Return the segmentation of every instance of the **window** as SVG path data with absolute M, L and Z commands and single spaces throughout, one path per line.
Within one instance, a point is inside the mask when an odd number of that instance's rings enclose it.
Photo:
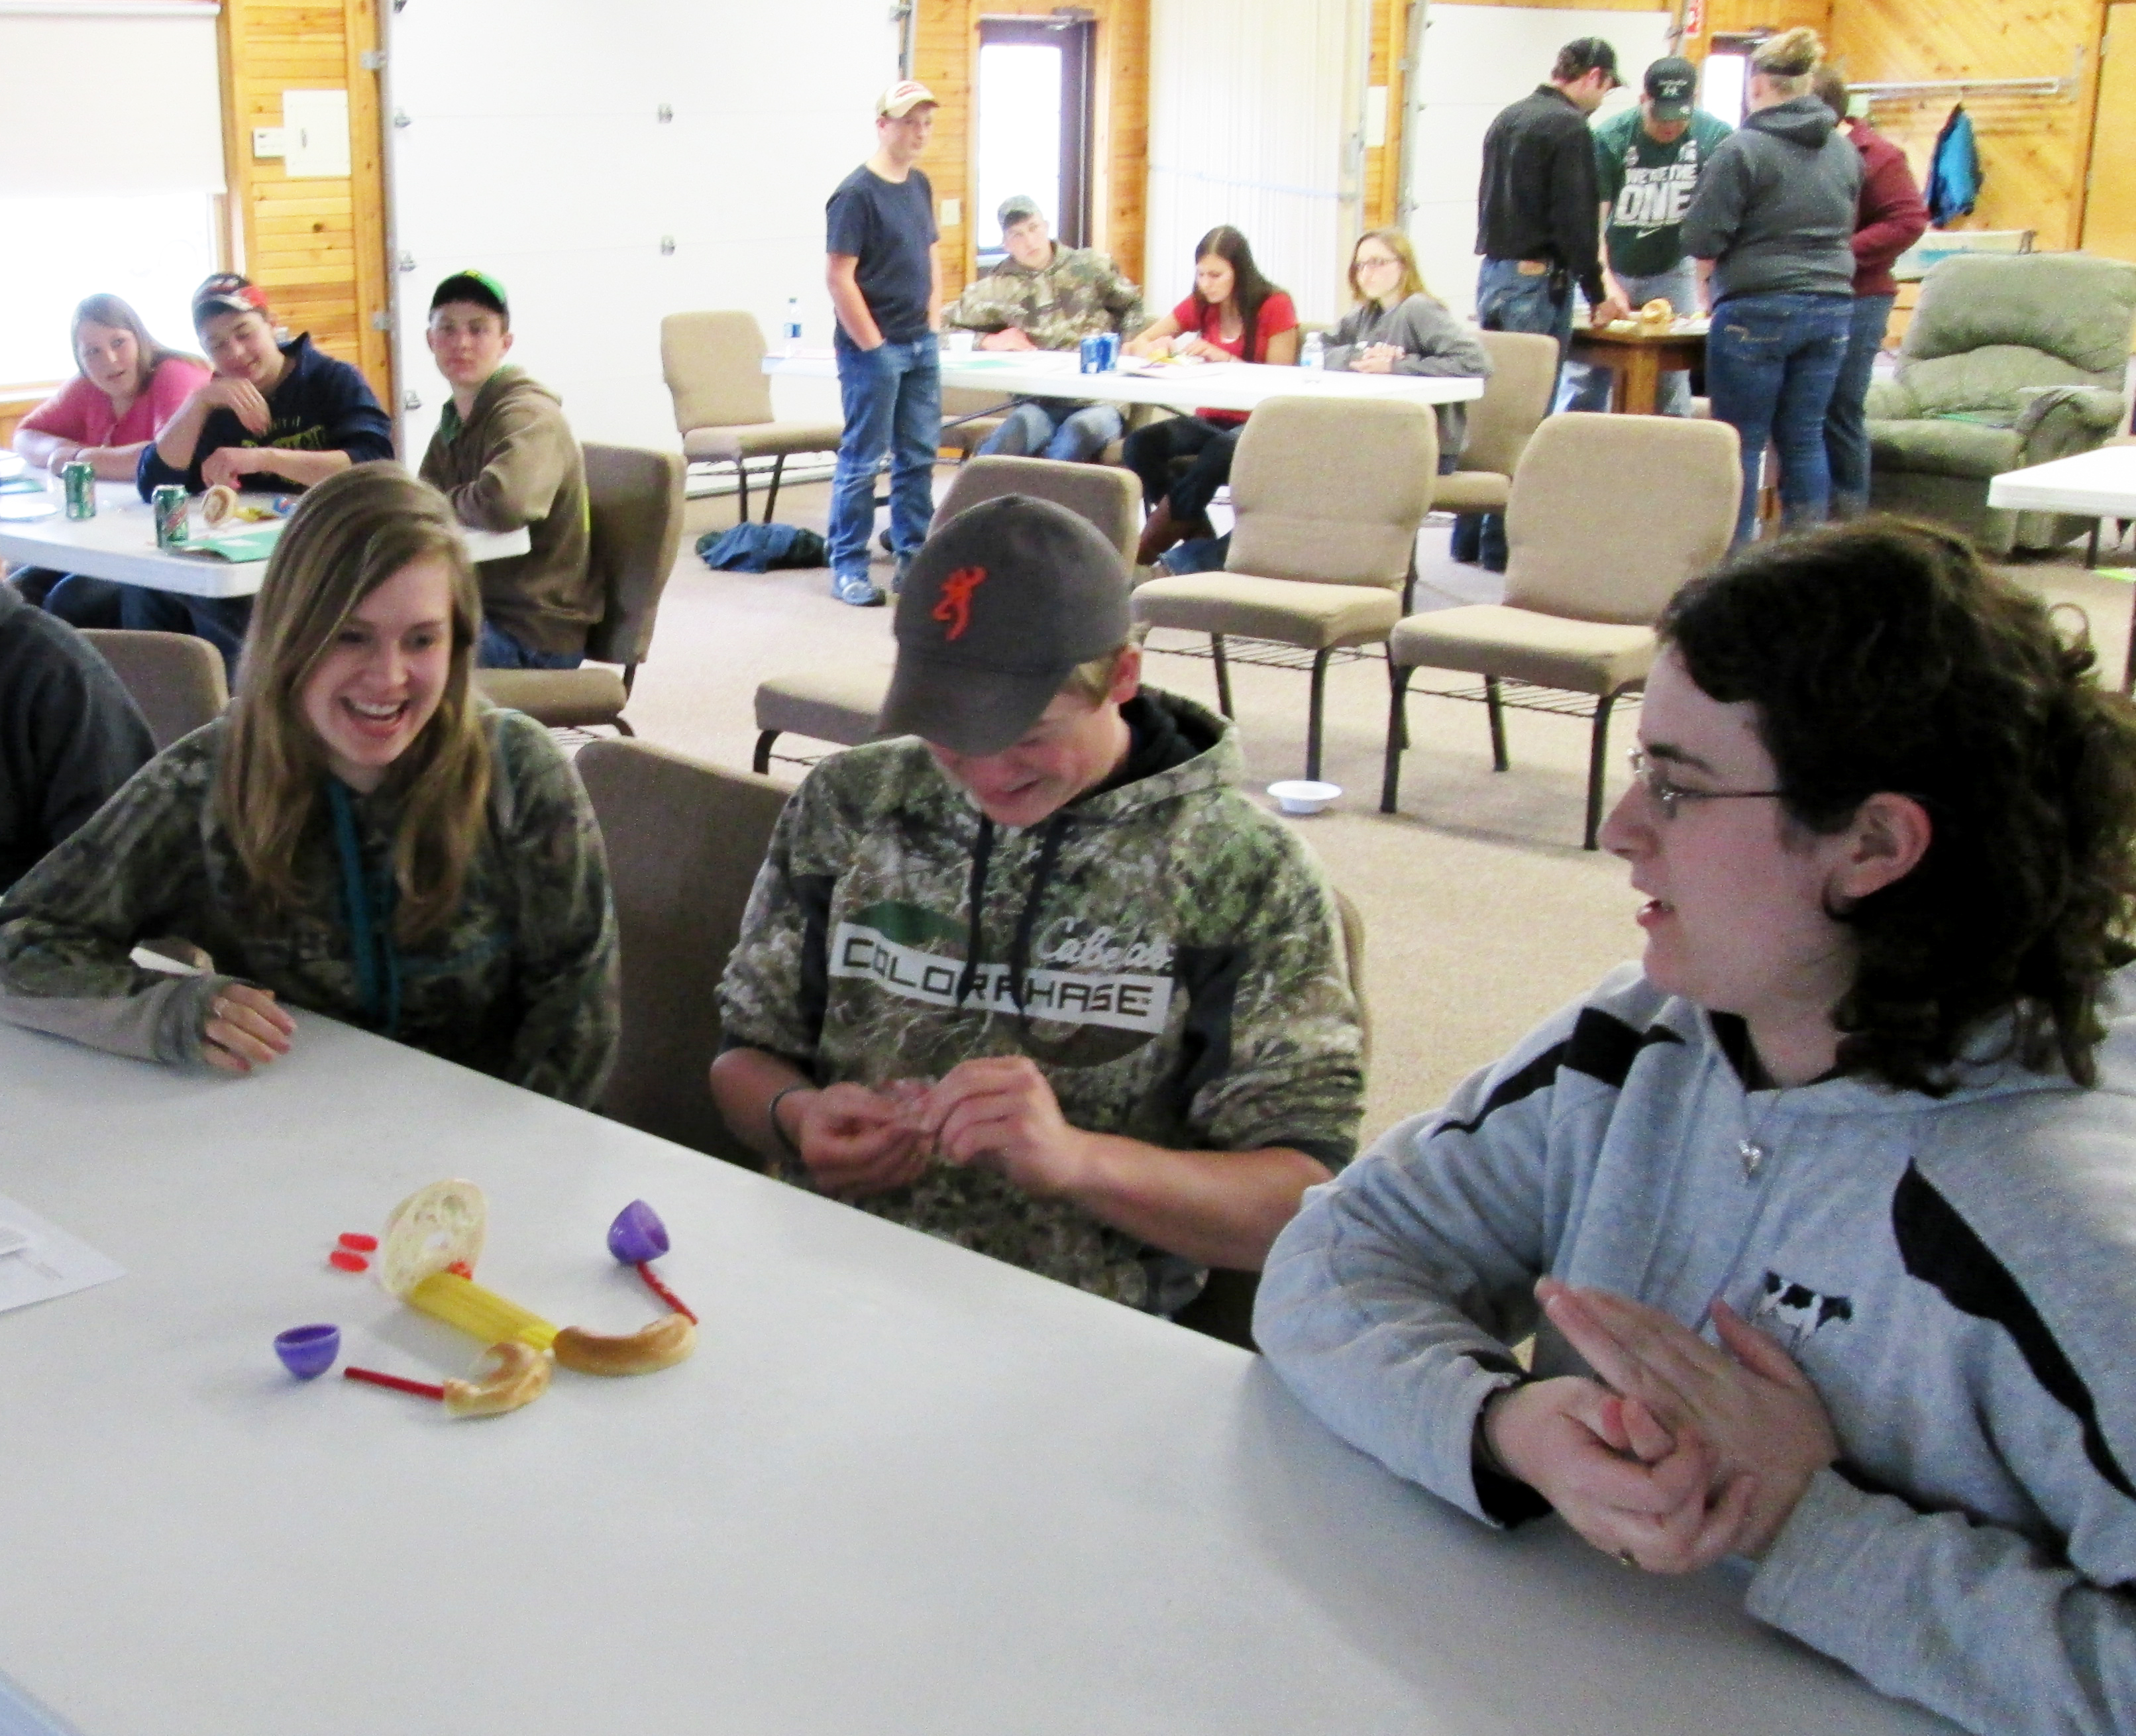
M 994 214 L 1005 199 L 1020 193 L 1036 201 L 1056 239 L 1070 246 L 1087 246 L 1090 232 L 1089 216 L 1091 41 L 1094 26 L 1086 21 L 982 20 L 977 75 L 977 207 L 972 216 L 982 270 L 1002 257 Z
M 1718 36 L 1704 64 L 1699 106 L 1734 127 L 1740 124 L 1745 111 L 1749 57 L 1763 38 L 1758 36 Z

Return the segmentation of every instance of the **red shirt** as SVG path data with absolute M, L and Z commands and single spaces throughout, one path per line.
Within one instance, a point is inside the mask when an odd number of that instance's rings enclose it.
M 1861 119 L 1850 119 L 1847 130 L 1862 157 L 1864 174 L 1858 201 L 1852 247 L 1857 265 L 1852 292 L 1857 296 L 1896 294 L 1896 284 L 1890 272 L 1892 263 L 1928 229 L 1929 216 L 1903 152 Z
M 1276 290 L 1262 304 L 1255 325 L 1254 355 L 1245 356 L 1244 326 L 1237 338 L 1227 339 L 1221 336 L 1221 309 L 1209 304 L 1197 320 L 1194 296 L 1191 294 L 1172 309 L 1172 318 L 1182 331 L 1194 333 L 1204 341 L 1239 359 L 1255 362 L 1265 362 L 1269 343 L 1275 336 L 1297 328 L 1299 322 L 1292 299 L 1286 292 Z M 1225 425 L 1243 425 L 1248 417 L 1242 412 L 1206 409 L 1195 411 L 1201 419 Z
M 123 417 L 114 417 L 111 400 L 100 387 L 80 374 L 18 423 L 18 430 L 55 435 L 75 444 L 90 446 L 124 446 L 153 440 L 195 389 L 211 377 L 209 370 L 197 362 L 172 356 L 158 366 L 147 389 L 136 398 Z

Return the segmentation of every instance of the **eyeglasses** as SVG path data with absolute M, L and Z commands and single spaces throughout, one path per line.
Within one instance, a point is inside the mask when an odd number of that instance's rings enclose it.
M 1663 766 L 1649 760 L 1643 751 L 1634 749 L 1628 756 L 1633 776 L 1658 808 L 1665 821 L 1676 819 L 1680 802 L 1721 800 L 1779 798 L 1788 793 L 1780 790 L 1711 790 L 1686 787 L 1672 781 Z

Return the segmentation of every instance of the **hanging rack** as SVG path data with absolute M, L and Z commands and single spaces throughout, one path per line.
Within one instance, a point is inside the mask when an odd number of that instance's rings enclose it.
M 2061 99 L 2070 95 L 2074 80 L 2067 77 L 2041 76 L 2027 78 L 1999 78 L 1848 82 L 1848 92 L 1876 98 L 1952 93 L 1962 98 L 1970 95 L 2034 95 Z

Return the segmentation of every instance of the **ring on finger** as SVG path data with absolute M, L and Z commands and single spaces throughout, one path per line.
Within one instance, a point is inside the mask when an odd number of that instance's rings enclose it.
M 1627 1548 L 1616 1551 L 1614 1559 L 1622 1566 L 1628 1568 L 1636 1568 L 1639 1564 L 1633 1552 Z

